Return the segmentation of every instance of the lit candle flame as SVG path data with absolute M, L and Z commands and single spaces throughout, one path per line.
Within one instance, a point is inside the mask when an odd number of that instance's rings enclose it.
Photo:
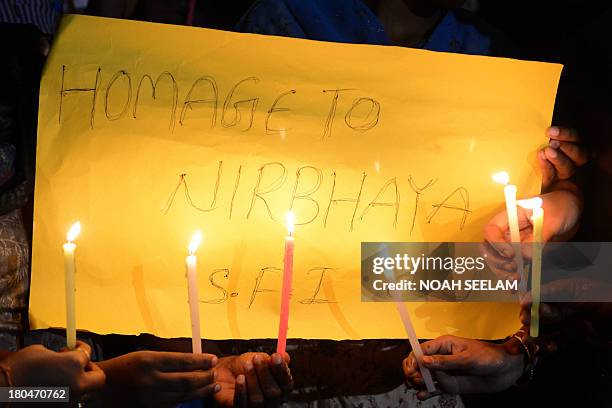
M 507 172 L 503 171 L 495 173 L 492 175 L 492 179 L 496 182 L 501 184 L 508 185 L 509 181 L 509 176 Z
M 202 237 L 202 232 L 198 229 L 194 234 L 191 241 L 189 245 L 189 253 L 190 255 L 194 255 L 202 241 L 203 235 Z
M 518 199 L 517 204 L 523 208 L 532 210 L 543 207 L 542 206 L 542 199 L 539 197 L 533 197 L 535 198 L 519 200 Z
M 79 221 L 75 222 L 70 229 L 67 234 L 67 241 L 71 243 L 77 238 L 81 231 L 81 225 Z
M 289 237 L 290 236 L 292 236 L 294 231 L 295 223 L 295 216 L 293 212 L 289 211 L 286 216 L 286 225 Z

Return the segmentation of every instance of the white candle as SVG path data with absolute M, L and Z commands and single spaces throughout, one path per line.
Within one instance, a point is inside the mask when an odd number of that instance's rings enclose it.
M 414 327 L 409 313 L 398 292 L 394 291 L 393 290 L 392 295 L 396 303 L 396 307 L 401 319 L 414 355 L 428 393 L 432 393 L 436 391 L 435 384 L 433 380 L 432 375 L 428 368 L 424 366 L 423 361 L 424 354 Z M 392 269 L 385 269 L 384 273 L 389 283 L 390 282 L 396 282 Z M 381 255 L 387 258 L 389 255 L 388 246 L 385 244 L 381 244 Z
M 524 269 L 522 255 L 520 233 L 518 218 L 517 203 L 516 197 L 517 189 L 515 185 L 509 184 L 509 174 L 503 171 L 492 175 L 493 180 L 501 184 L 504 184 L 504 191 L 507 215 L 511 241 L 514 251 L 514 259 L 517 266 L 517 270 L 519 274 L 520 282 L 519 288 L 523 293 L 526 288 L 526 280 L 524 274 Z
M 430 393 L 435 392 L 436 388 L 430 370 L 423 365 L 423 359 L 424 355 L 417 335 L 411 320 L 410 315 L 404 303 L 397 301 L 396 306 L 397 309 L 405 329 L 410 344 L 427 390 Z
M 76 349 L 76 331 L 75 290 L 75 273 L 76 269 L 75 264 L 75 255 L 76 244 L 73 242 L 81 232 L 81 226 L 80 222 L 76 222 L 70 229 L 67 235 L 67 241 L 63 246 L 64 261 L 65 283 L 66 315 L 66 329 L 67 349 Z
M 528 200 L 520 200 L 519 203 L 522 207 L 532 210 L 533 246 L 532 255 L 531 278 L 531 287 L 532 301 L 530 327 L 530 337 L 539 337 L 539 317 L 540 297 L 542 258 L 543 237 L 542 228 L 543 230 L 544 212 L 542 206 L 542 200 L 539 196 Z
M 190 310 L 190 314 L 192 334 L 192 352 L 198 354 L 202 352 L 201 343 L 200 323 L 199 314 L 199 297 L 197 281 L 197 272 L 196 268 L 197 260 L 195 253 L 202 240 L 202 234 L 200 230 L 195 232 L 189 245 L 189 255 L 186 259 L 186 263 L 188 286 L 188 299 Z

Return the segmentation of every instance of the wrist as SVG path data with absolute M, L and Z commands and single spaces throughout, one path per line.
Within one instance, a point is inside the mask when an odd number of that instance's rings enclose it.
M 537 355 L 538 347 L 525 330 L 521 329 L 514 334 L 506 338 L 506 340 L 502 346 L 503 346 L 507 353 L 515 356 L 520 359 L 522 368 L 521 373 L 516 380 L 515 385 L 520 386 L 525 386 L 533 379 L 535 366 L 537 359 Z

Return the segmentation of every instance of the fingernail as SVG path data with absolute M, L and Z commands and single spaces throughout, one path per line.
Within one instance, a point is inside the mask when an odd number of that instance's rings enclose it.
M 433 363 L 434 362 L 433 358 L 428 356 L 424 356 L 422 360 L 423 363 L 428 364 L 428 365 Z
M 245 364 L 245 367 L 247 371 L 249 371 L 253 370 L 253 363 L 251 361 L 247 361 Z
M 244 374 L 243 376 L 242 374 L 240 375 L 236 378 L 236 382 L 242 385 L 244 384 L 245 380 Z
M 253 358 L 253 362 L 256 366 L 257 365 L 261 362 L 261 357 L 259 355 L 255 355 Z
M 217 362 L 218 364 L 218 359 L 215 355 L 211 360 L 211 365 L 212 367 L 216 366 Z
M 560 142 L 557 140 L 550 140 L 549 145 L 550 147 L 554 149 L 558 149 L 560 146 Z
M 279 354 L 275 354 L 274 356 L 273 354 L 273 363 L 276 365 L 281 365 L 282 363 L 282 359 Z
M 545 149 L 543 149 L 538 152 L 538 156 L 541 158 L 539 159 L 546 160 L 546 156 L 544 150 Z
M 554 126 L 548 129 L 548 135 L 552 137 L 556 137 L 559 135 L 560 131 L 558 127 Z
M 557 156 L 557 152 L 556 150 L 551 148 L 547 148 L 546 151 L 546 156 L 550 157 L 551 158 L 556 158 Z
M 221 389 L 221 385 L 219 384 L 215 384 L 214 389 L 214 391 L 215 393 L 220 391 Z

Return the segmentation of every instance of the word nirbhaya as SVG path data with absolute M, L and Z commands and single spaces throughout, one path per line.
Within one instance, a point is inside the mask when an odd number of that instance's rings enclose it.
M 321 191 L 325 178 L 322 169 L 312 166 L 298 167 L 292 185 L 288 180 L 288 170 L 284 164 L 277 162 L 263 164 L 257 171 L 257 180 L 251 188 L 242 188 L 243 194 L 247 195 L 248 208 L 245 213 L 247 221 L 257 209 L 263 209 L 271 220 L 277 220 L 282 214 L 273 214 L 269 201 L 274 198 L 278 199 L 278 194 L 272 197 L 273 194 L 284 187 L 291 187 L 289 195 L 282 197 L 286 200 L 288 210 L 293 210 L 295 204 L 299 202 L 310 207 L 310 211 L 300 211 L 301 219 L 296 220 L 296 225 L 310 224 L 320 220 L 323 228 L 327 227 L 329 219 L 334 207 L 340 204 L 346 205 L 351 211 L 351 217 L 347 221 L 348 230 L 353 231 L 357 221 L 363 221 L 369 212 L 378 207 L 387 208 L 391 225 L 396 228 L 398 224 L 402 193 L 400 194 L 402 180 L 394 177 L 384 182 L 373 196 L 365 197 L 364 188 L 366 184 L 367 174 L 363 172 L 360 178 L 353 181 L 351 197 L 339 196 L 346 193 L 346 187 L 339 191 L 337 172 L 331 172 L 330 179 L 326 186 L 327 191 Z M 168 213 L 175 201 L 176 195 L 182 188 L 186 203 L 199 212 L 211 212 L 219 209 L 218 200 L 223 177 L 223 161 L 219 161 L 216 179 L 212 189 L 212 199 L 208 206 L 198 204 L 192 199 L 187 179 L 187 174 L 181 174 L 177 184 L 170 194 L 163 210 L 164 215 Z M 458 228 L 462 231 L 470 211 L 469 191 L 463 187 L 458 187 L 434 204 L 426 218 L 426 223 L 431 223 L 442 209 L 455 211 L 460 214 Z M 410 233 L 413 232 L 420 207 L 419 202 L 423 194 L 436 183 L 434 179 L 419 187 L 410 175 L 404 182 L 413 194 L 413 210 L 410 216 Z M 241 180 L 243 173 L 243 166 L 239 165 L 232 180 L 232 191 L 227 210 L 228 218 L 232 219 L 237 195 L 241 186 Z

